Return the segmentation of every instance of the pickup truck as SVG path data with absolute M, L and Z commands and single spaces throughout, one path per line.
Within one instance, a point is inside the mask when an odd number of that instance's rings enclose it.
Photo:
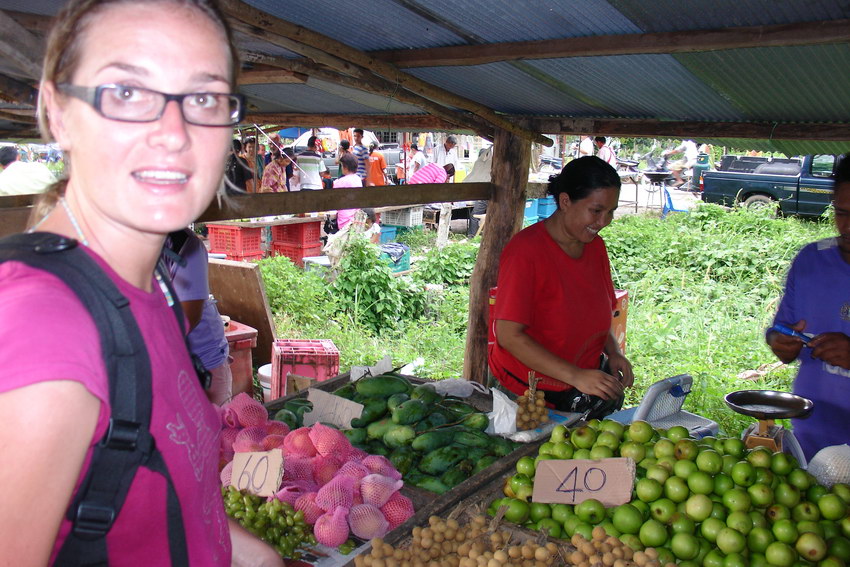
M 831 200 L 833 188 L 832 175 L 839 156 L 826 154 L 806 155 L 802 158 L 761 161 L 735 160 L 725 160 L 724 170 L 708 171 L 703 174 L 703 187 L 702 198 L 706 202 L 730 206 L 741 202 L 746 206 L 777 206 L 782 214 L 816 217 L 822 215 Z

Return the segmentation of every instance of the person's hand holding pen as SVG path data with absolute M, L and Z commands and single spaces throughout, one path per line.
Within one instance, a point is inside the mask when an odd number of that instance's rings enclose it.
M 797 358 L 803 346 L 811 348 L 811 357 L 822 360 L 831 365 L 850 369 L 850 337 L 840 332 L 830 332 L 814 335 L 803 332 L 806 325 L 805 320 L 800 320 L 790 328 L 782 325 L 775 325 L 768 334 L 767 341 L 774 353 L 784 362 L 788 363 Z
M 773 352 L 782 362 L 787 364 L 797 359 L 803 347 L 815 337 L 802 333 L 806 325 L 805 320 L 801 320 L 789 327 L 777 324 L 769 330 L 766 339 L 768 344 Z
M 828 364 L 850 370 L 850 337 L 843 333 L 839 332 L 829 332 L 819 334 L 806 344 L 812 349 L 811 357 L 823 360 Z

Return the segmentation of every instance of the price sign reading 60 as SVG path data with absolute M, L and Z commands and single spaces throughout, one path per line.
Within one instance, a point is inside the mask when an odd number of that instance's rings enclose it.
M 595 498 L 607 506 L 618 505 L 630 501 L 634 477 L 635 466 L 633 460 L 624 458 L 612 458 L 596 460 L 543 460 L 538 462 L 535 475 L 532 499 L 536 502 L 577 504 L 590 498 Z
M 258 452 L 236 453 L 234 457 L 231 484 L 238 489 L 261 496 L 273 496 L 279 488 L 283 473 L 283 455 L 281 449 L 276 449 L 266 452 Z

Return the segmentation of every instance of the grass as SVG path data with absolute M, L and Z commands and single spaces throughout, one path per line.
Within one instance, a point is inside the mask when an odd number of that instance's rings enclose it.
M 785 271 L 799 248 L 811 241 L 833 235 L 831 220 L 807 221 L 791 218 L 772 219 L 758 212 L 739 209 L 731 211 L 705 204 L 690 213 L 673 215 L 663 222 L 651 215 L 629 215 L 615 221 L 603 232 L 610 254 L 615 287 L 628 290 L 627 353 L 635 369 L 636 385 L 627 396 L 627 405 L 638 405 L 647 387 L 658 380 L 683 373 L 691 374 L 695 384 L 683 408 L 718 422 L 726 433 L 737 434 L 754 420 L 731 412 L 722 401 L 726 393 L 742 389 L 789 389 L 797 369 L 792 365 L 770 370 L 753 380 L 738 378 L 739 373 L 776 362 L 763 340 L 764 329 L 769 325 L 781 294 Z M 283 259 L 264 260 L 262 267 L 279 337 L 332 339 L 341 352 L 341 372 L 353 365 L 371 364 L 389 354 L 397 366 L 421 357 L 425 363 L 418 375 L 438 379 L 461 376 L 468 310 L 468 278 L 475 255 L 475 244 L 456 242 L 441 251 L 434 249 L 434 232 L 413 231 L 403 236 L 420 262 L 411 277 L 388 278 L 366 253 L 359 264 L 348 266 L 357 276 L 347 278 L 348 292 L 328 284 L 315 274 L 302 272 Z M 355 303 L 351 289 L 358 289 L 360 298 L 368 287 L 369 307 Z M 425 283 L 440 284 L 440 288 L 422 293 Z M 382 312 L 366 312 L 383 304 L 388 308 Z

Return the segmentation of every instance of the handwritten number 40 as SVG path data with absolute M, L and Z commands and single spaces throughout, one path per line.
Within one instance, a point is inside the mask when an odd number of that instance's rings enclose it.
M 584 492 L 586 490 L 590 492 L 596 492 L 600 490 L 605 486 L 607 478 L 604 470 L 596 467 L 590 467 L 584 473 L 582 480 L 582 487 L 578 487 L 579 477 L 579 471 L 577 467 L 573 467 L 557 488 L 557 492 L 572 493 Z
M 237 488 L 241 490 L 249 489 L 251 492 L 256 493 L 262 488 L 269 470 L 268 455 L 263 455 L 256 459 L 256 462 L 251 463 L 255 459 L 255 455 L 250 455 L 242 472 L 239 476 L 237 483 Z

